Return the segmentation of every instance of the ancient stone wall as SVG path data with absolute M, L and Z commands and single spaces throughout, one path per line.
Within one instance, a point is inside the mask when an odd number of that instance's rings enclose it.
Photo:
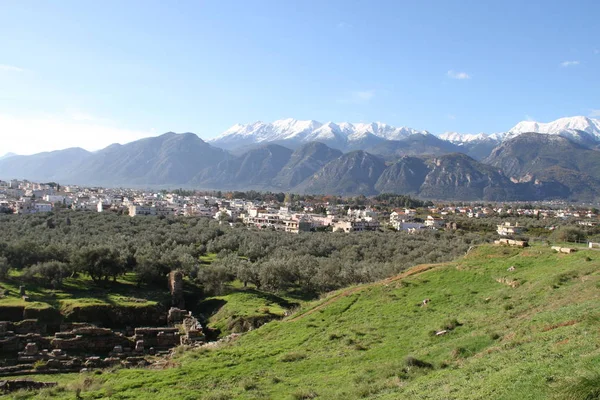
M 185 308 L 184 294 L 183 289 L 183 273 L 178 270 L 169 273 L 168 278 L 168 283 L 172 301 L 171 300 L 172 306 L 182 309 Z

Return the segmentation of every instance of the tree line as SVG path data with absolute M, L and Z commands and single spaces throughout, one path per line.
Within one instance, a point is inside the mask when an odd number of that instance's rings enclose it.
M 48 286 L 59 287 L 66 277 L 85 274 L 97 282 L 109 282 L 126 273 L 134 272 L 139 285 L 165 285 L 167 274 L 173 270 L 181 270 L 190 278 L 201 284 L 207 293 L 218 293 L 224 285 L 235 280 L 269 291 L 296 290 L 308 293 L 317 294 L 350 285 L 374 281 L 393 275 L 415 264 L 447 261 L 463 254 L 474 244 L 493 240 L 494 236 L 471 232 L 424 231 L 414 234 L 387 231 L 383 232 L 362 232 L 353 234 L 318 232 L 297 234 L 251 229 L 242 225 L 230 226 L 211 219 L 197 217 L 128 217 L 114 214 L 62 210 L 53 214 L 20 216 L 12 215 L 0 215 L 0 279 L 9 279 L 11 270 L 18 271 L 18 279 L 42 279 Z M 211 262 L 203 261 L 205 255 L 211 255 Z

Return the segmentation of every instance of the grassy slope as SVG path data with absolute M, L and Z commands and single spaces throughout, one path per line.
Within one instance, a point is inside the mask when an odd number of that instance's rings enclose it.
M 92 305 L 110 305 L 134 307 L 150 306 L 169 299 L 164 290 L 138 288 L 135 283 L 133 274 L 128 274 L 120 278 L 115 282 L 108 282 L 104 284 L 96 284 L 88 277 L 84 275 L 77 278 L 66 278 L 61 288 L 57 290 L 52 290 L 42 285 L 29 282 L 25 284 L 26 291 L 29 301 L 25 302 L 19 296 L 19 286 L 18 275 L 12 274 L 11 280 L 0 282 L 0 289 L 6 289 L 10 290 L 10 295 L 0 299 L 0 311 L 3 306 L 23 306 L 27 308 L 39 308 L 54 307 L 62 312 L 66 312 L 75 307 L 84 307 Z
M 226 288 L 226 294 L 210 297 L 200 302 L 198 309 L 208 320 L 208 327 L 217 330 L 221 337 L 233 332 L 246 331 L 250 325 L 256 327 L 270 320 L 282 318 L 286 312 L 297 304 L 293 300 L 259 291 L 253 288 L 244 288 L 239 285 L 233 285 Z
M 454 263 L 424 268 L 409 276 L 341 291 L 286 320 L 273 322 L 243 336 L 238 341 L 215 350 L 189 351 L 176 361 L 180 367 L 163 370 L 124 370 L 92 377 L 82 395 L 84 399 L 109 397 L 113 399 L 151 398 L 156 399 L 240 399 L 365 398 L 394 399 L 546 399 L 587 368 L 600 366 L 600 274 L 600 252 L 584 251 L 568 255 L 557 255 L 544 246 L 524 250 L 485 246 L 474 250 L 466 257 Z M 39 393 L 36 398 L 73 398 L 72 389 L 82 387 L 83 377 L 74 376 L 57 378 L 62 381 L 74 379 L 66 388 Z M 455 318 L 462 324 L 444 336 L 436 337 L 430 333 Z M 410 355 L 434 365 L 432 369 L 407 367 L 404 360 Z M 500 277 L 519 282 L 517 288 L 497 281 Z M 426 297 L 432 300 L 426 307 L 419 306 Z M 516 266 L 514 273 L 505 270 L 512 265 Z

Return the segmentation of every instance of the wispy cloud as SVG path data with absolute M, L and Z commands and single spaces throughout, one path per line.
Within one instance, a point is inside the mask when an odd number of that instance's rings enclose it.
M 471 77 L 468 73 L 464 72 L 460 72 L 452 70 L 450 70 L 447 72 L 447 76 L 450 78 L 454 79 L 463 80 L 470 79 Z
M 452 114 L 447 114 L 447 118 L 451 120 L 455 120 L 456 118 L 456 116 Z
M 600 109 L 595 109 L 591 110 L 591 111 L 589 115 L 591 117 L 600 117 Z
M 525 120 L 528 121 L 536 121 L 536 120 L 533 116 L 526 114 L 525 116 Z
M 341 21 L 337 23 L 336 26 L 339 29 L 348 29 L 353 27 L 352 24 L 350 24 L 346 22 L 342 21 Z
M 11 65 L 4 64 L 0 64 L 0 71 L 17 72 L 23 72 L 24 70 L 24 69 Z
M 576 60 L 571 60 L 573 61 L 565 61 L 560 64 L 560 66 L 564 68 L 569 67 L 576 66 L 580 64 L 580 62 Z
M 600 50 L 598 49 L 594 49 L 593 53 L 596 54 L 600 54 Z
M 349 93 L 344 97 L 339 100 L 340 103 L 353 104 L 363 104 L 367 103 L 372 100 L 375 96 L 375 90 L 364 90 L 362 91 L 353 91 Z

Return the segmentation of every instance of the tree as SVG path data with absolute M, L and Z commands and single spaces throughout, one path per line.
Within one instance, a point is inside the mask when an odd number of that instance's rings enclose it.
M 5 280 L 8 278 L 10 270 L 10 264 L 8 263 L 8 259 L 5 257 L 0 257 L 0 280 Z
M 584 241 L 586 237 L 585 233 L 581 230 L 574 227 L 561 227 L 552 232 L 551 239 L 558 242 L 580 242 Z
M 112 277 L 114 281 L 120 275 L 125 273 L 125 265 L 118 250 L 112 247 L 106 246 L 92 246 L 84 247 L 74 255 L 73 264 L 81 271 L 88 274 L 95 282 L 103 280 L 107 281 Z
M 39 276 L 46 282 L 50 283 L 54 289 L 56 289 L 62 286 L 63 279 L 70 274 L 70 268 L 68 264 L 57 261 L 51 261 L 43 263 L 39 263 L 28 268 L 25 273 L 25 277 L 31 279 L 34 277 Z

